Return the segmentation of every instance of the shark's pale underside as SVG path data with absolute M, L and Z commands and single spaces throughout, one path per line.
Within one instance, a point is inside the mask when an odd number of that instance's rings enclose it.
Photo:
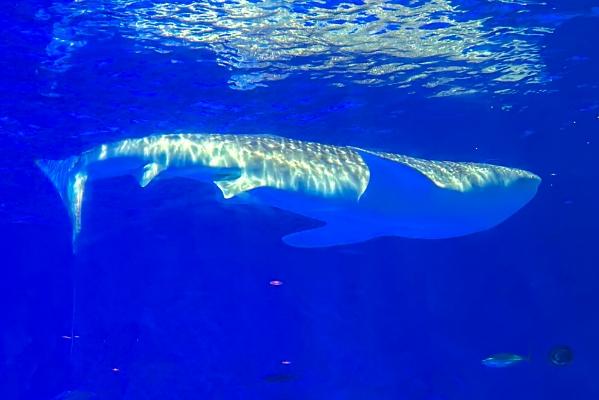
M 81 216 L 86 184 L 91 180 L 131 174 L 136 177 L 143 188 L 156 178 L 184 177 L 214 183 L 220 190 L 224 199 L 239 198 L 288 211 L 321 221 L 323 226 L 290 234 L 282 239 L 289 245 L 300 247 L 321 247 L 355 243 L 382 236 L 394 236 L 431 239 L 456 237 L 488 229 L 505 220 L 533 198 L 540 182 L 539 177 L 527 171 L 499 166 L 466 162 L 432 161 L 395 154 L 350 147 L 320 144 L 267 135 L 173 134 L 123 140 L 98 146 L 79 155 L 58 161 L 40 160 L 37 164 L 52 181 L 67 207 L 72 221 L 74 241 L 81 230 Z

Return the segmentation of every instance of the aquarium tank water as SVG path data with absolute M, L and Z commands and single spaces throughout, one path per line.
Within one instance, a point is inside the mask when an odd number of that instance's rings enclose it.
M 0 400 L 590 400 L 599 398 L 599 77 L 599 2 L 592 0 L 4 0 L 0 11 Z

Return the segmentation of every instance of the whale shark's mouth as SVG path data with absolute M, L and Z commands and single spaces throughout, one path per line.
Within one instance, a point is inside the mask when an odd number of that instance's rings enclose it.
M 53 10 L 63 16 L 62 22 L 55 25 L 53 42 L 48 46 L 48 53 L 56 62 L 55 69 L 68 68 L 68 52 L 84 45 L 89 36 L 106 35 L 111 29 L 143 45 L 144 50 L 172 54 L 175 63 L 177 48 L 208 50 L 215 55 L 218 64 L 231 71 L 229 86 L 234 89 L 247 90 L 298 74 L 308 74 L 310 79 L 319 79 L 335 85 L 343 85 L 349 82 L 373 86 L 393 86 L 406 89 L 420 88 L 433 97 L 483 92 L 500 94 L 542 89 L 544 64 L 540 55 L 542 38 L 554 30 L 560 19 L 545 18 L 551 11 L 542 1 L 499 0 L 462 5 L 452 0 L 407 1 L 375 0 L 336 2 L 332 5 L 323 1 L 250 1 L 246 0 L 202 1 L 137 2 L 129 0 L 103 1 L 101 9 L 92 0 L 79 0 L 71 6 L 55 6 Z M 199 59 L 206 53 L 197 51 Z

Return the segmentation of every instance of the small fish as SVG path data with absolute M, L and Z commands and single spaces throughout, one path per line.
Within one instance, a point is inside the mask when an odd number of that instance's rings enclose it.
M 505 367 L 509 367 L 522 362 L 531 360 L 528 357 L 510 353 L 499 353 L 490 356 L 486 358 L 481 361 L 482 364 L 488 367 L 501 368 Z
M 557 366 L 565 366 L 571 363 L 573 359 L 573 353 L 571 349 L 567 346 L 557 346 L 551 350 L 549 355 L 551 363 Z

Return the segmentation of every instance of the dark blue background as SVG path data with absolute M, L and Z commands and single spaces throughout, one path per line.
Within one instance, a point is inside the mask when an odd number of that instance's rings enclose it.
M 8 1 L 0 13 L 0 399 L 102 398 L 106 399 L 599 399 L 599 342 L 597 244 L 599 85 L 599 18 L 579 17 L 567 20 L 543 40 L 543 58 L 548 74 L 556 77 L 545 94 L 485 95 L 431 99 L 425 91 L 407 93 L 395 88 L 358 86 L 332 87 L 299 75 L 248 92 L 228 89 L 229 72 L 215 64 L 210 53 L 177 49 L 178 64 L 171 64 L 169 55 L 134 53 L 134 44 L 118 35 L 91 41 L 72 56 L 70 70 L 61 74 L 48 70 L 46 49 L 55 21 L 34 19 L 37 10 L 51 5 L 41 1 Z M 60 159 L 113 139 L 174 131 L 273 134 L 334 144 L 348 144 L 437 159 L 486 161 L 529 169 L 544 178 L 537 197 L 514 217 L 491 231 L 453 240 L 425 241 L 385 238 L 353 246 L 303 251 L 281 245 L 280 236 L 314 223 L 282 212 L 213 202 L 215 189 L 184 180 L 157 182 L 142 190 L 130 177 L 91 183 L 86 194 L 81 242 L 76 256 L 71 253 L 70 224 L 57 193 L 32 162 L 39 158 Z M 514 352 L 533 357 L 530 362 L 512 368 L 493 370 L 480 365 L 481 358 L 496 352 Z M 561 369 L 548 363 L 547 352 L 558 343 L 572 346 L 576 361 Z M 594 2 L 573 1 L 557 6 L 555 13 L 587 12 Z M 285 282 L 279 288 L 268 285 L 273 278 Z M 67 340 L 73 322 L 77 339 Z M 198 67 L 197 57 L 207 60 Z

